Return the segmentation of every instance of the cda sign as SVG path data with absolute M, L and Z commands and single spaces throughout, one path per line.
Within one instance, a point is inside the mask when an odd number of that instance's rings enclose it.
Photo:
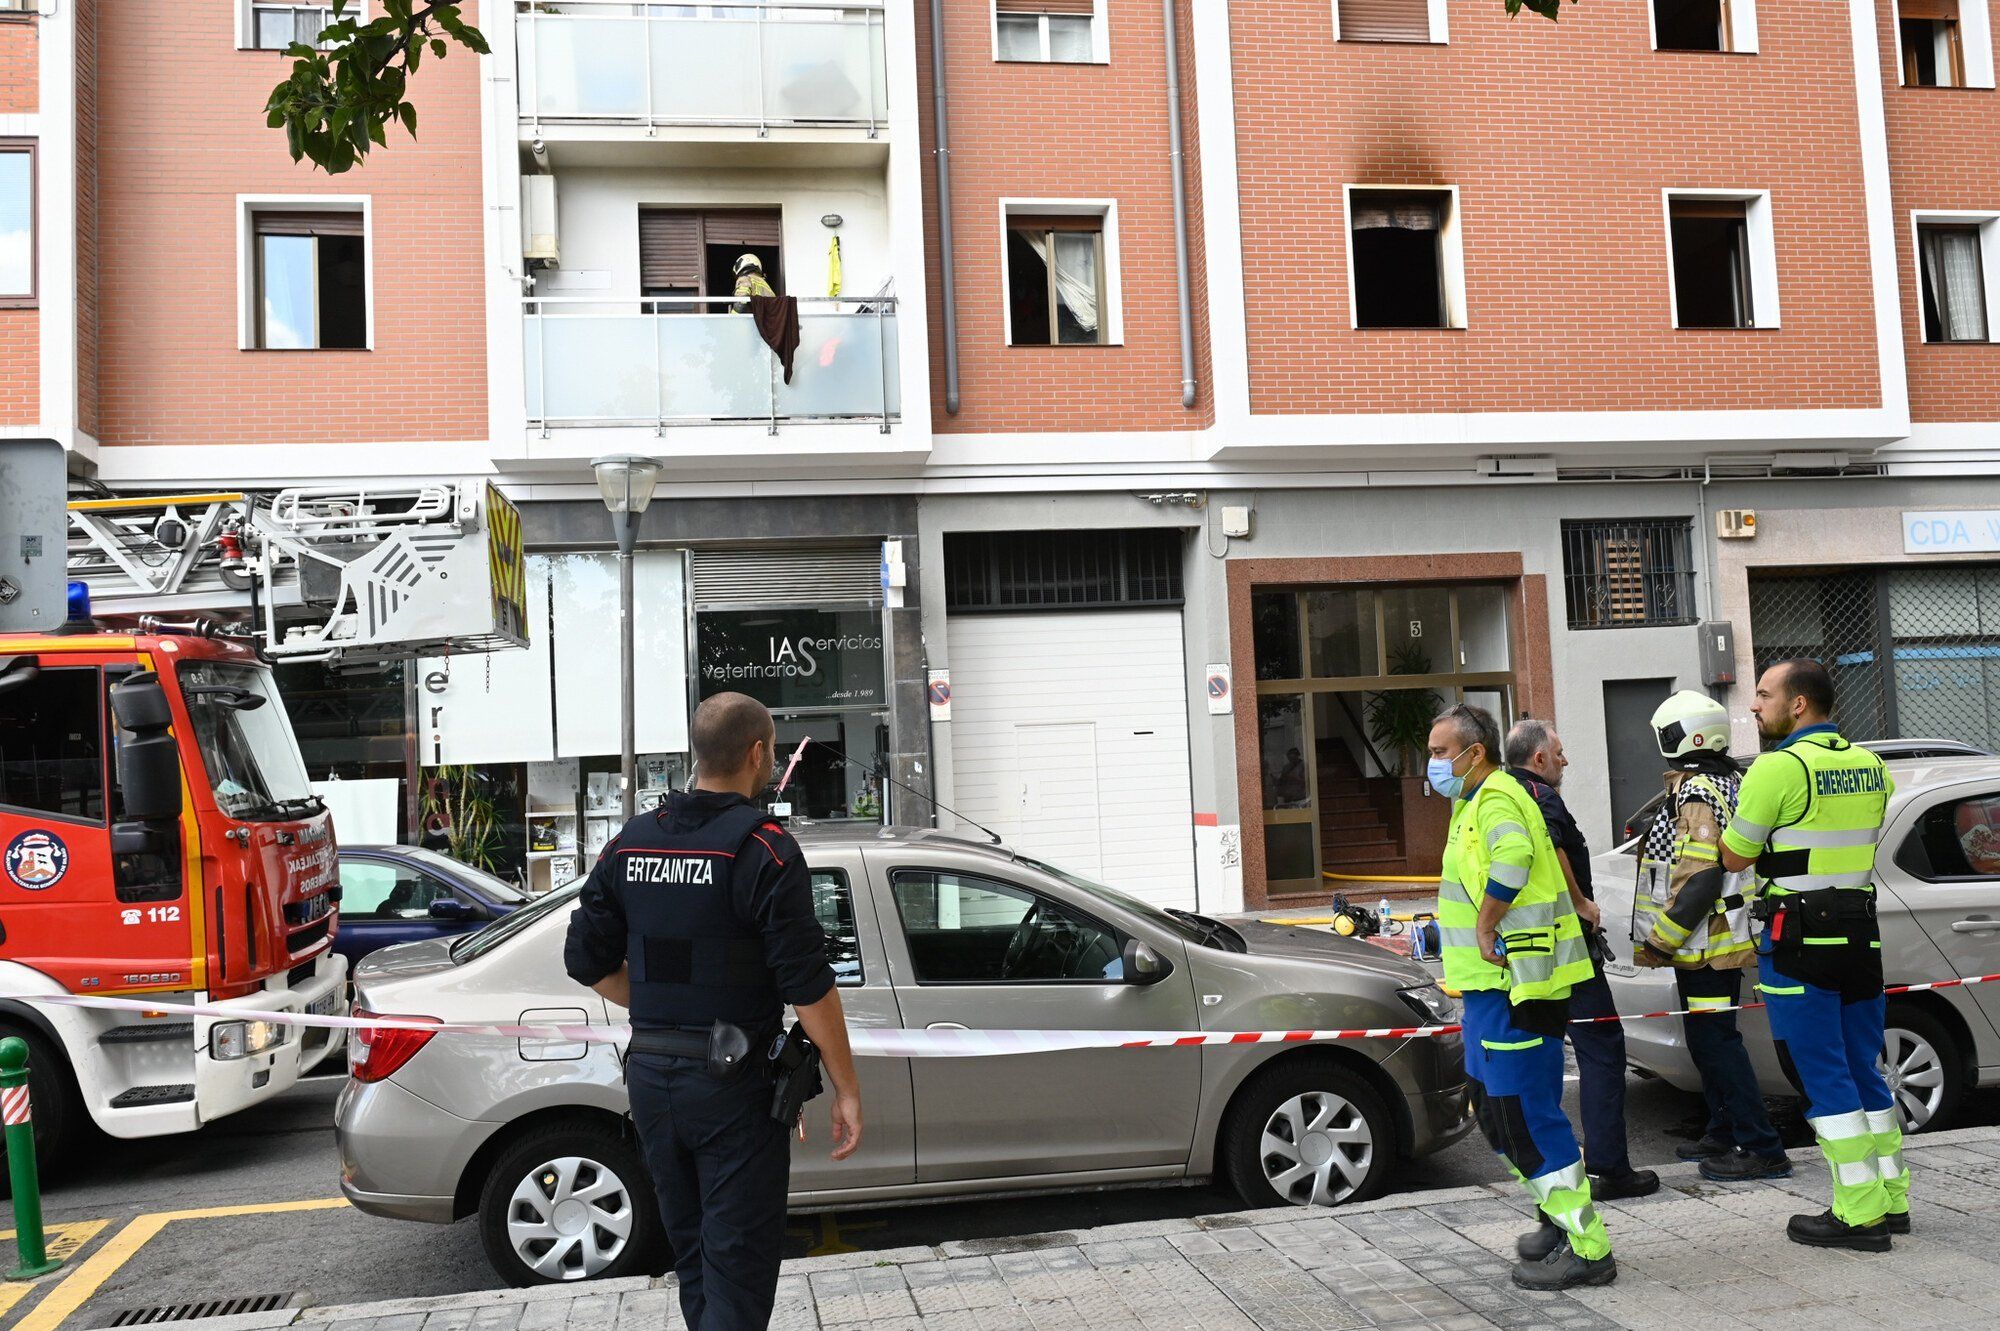
M 1904 549 L 1906 554 L 1959 554 L 2000 552 L 2000 510 L 1910 511 L 1902 514 Z

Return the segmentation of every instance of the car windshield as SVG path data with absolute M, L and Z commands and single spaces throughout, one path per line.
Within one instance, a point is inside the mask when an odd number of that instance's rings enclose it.
M 176 674 L 194 727 L 200 752 L 218 807 L 231 818 L 297 818 L 316 811 L 320 806 L 312 790 L 284 705 L 267 668 L 236 663 L 203 661 L 181 663 Z
M 1214 928 L 1199 922 L 1206 918 L 1186 912 L 1171 913 L 1112 888 L 1059 867 L 1024 856 L 1016 855 L 1017 862 L 1056 878 L 1073 887 L 1098 897 L 1170 931 L 1186 941 L 1205 946 L 1218 946 L 1214 929 L 1228 930 L 1228 926 L 1213 921 Z M 1224 950 L 1243 950 L 1226 946 Z
M 573 905 L 585 880 L 580 879 L 542 897 L 488 925 L 464 935 L 451 946 L 450 956 L 455 963 L 464 963 L 487 953 L 557 911 Z
M 426 848 L 400 847 L 399 852 L 425 867 L 434 869 L 471 886 L 488 899 L 500 904 L 515 905 L 529 901 L 530 896 L 513 884 L 459 861 Z

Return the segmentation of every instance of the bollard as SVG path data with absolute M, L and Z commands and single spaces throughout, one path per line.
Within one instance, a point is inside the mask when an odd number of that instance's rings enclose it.
M 62 1263 L 47 1257 L 32 1125 L 27 1071 L 28 1047 L 24 1040 L 12 1036 L 0 1040 L 0 1116 L 4 1116 L 5 1142 L 15 1215 L 18 1265 L 7 1277 L 14 1280 L 32 1279 L 56 1270 Z

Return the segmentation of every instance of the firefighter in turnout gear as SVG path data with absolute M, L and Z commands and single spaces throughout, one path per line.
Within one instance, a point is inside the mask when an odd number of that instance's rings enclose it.
M 1661 756 L 1673 764 L 1665 776 L 1667 799 L 1646 835 L 1640 858 L 1631 932 L 1638 966 L 1673 968 L 1689 1054 L 1700 1075 L 1708 1112 L 1707 1128 L 1699 1142 L 1680 1148 L 1681 1158 L 1699 1162 L 1702 1175 L 1718 1182 L 1789 1177 L 1792 1167 L 1766 1108 L 1733 1011 L 1742 997 L 1742 973 L 1753 958 L 1747 874 L 1726 874 L 1720 863 L 1722 831 L 1735 812 L 1741 780 L 1739 767 L 1728 755 L 1730 735 L 1726 708 L 1704 694 L 1684 690 L 1669 697 L 1651 719 Z
M 690 743 L 698 766 L 697 787 L 633 818 L 606 849 L 579 893 L 564 956 L 569 975 L 630 1012 L 634 1032 L 626 1066 L 632 1117 L 647 1158 L 680 1282 L 680 1303 L 690 1331 L 760 1331 L 772 1317 L 782 1252 L 793 1124 L 774 1118 L 774 1079 L 766 1052 L 779 1034 L 786 1003 L 820 1052 L 835 1092 L 832 1110 L 833 1159 L 845 1159 L 862 1137 L 859 1093 L 842 1009 L 800 846 L 751 800 L 772 778 L 775 742 L 772 718 L 760 702 L 733 692 L 707 698 L 695 712 Z
M 1825 667 L 1812 660 L 1792 660 L 1769 667 L 1758 681 L 1753 709 L 1762 734 L 1778 745 L 1758 758 L 1743 779 L 1734 815 L 1723 833 L 1723 867 L 1731 873 L 1755 866 L 1759 898 L 1755 914 L 1766 923 L 1758 956 L 1771 1027 L 1783 1069 L 1807 1101 L 1806 1113 L 1833 1175 L 1833 1206 L 1824 1214 L 1793 1216 L 1787 1236 L 1805 1245 L 1888 1251 L 1893 1233 L 1909 1233 L 1908 1175 L 1893 1097 L 1877 1065 L 1884 1038 L 1885 999 L 1874 881 L 1876 849 L 1893 784 L 1880 757 L 1841 738 L 1831 720 L 1835 692 Z
M 753 253 L 746 252 L 738 257 L 733 266 L 735 277 L 733 293 L 735 298 L 732 308 L 739 313 L 750 311 L 750 298 L 756 296 L 773 297 L 777 294 L 765 276 L 761 260 Z
M 1513 1280 L 1524 1288 L 1547 1290 L 1611 1283 L 1617 1274 L 1608 1236 L 1595 1208 L 1577 1139 L 1562 1109 L 1564 1032 L 1570 990 L 1593 976 L 1588 949 L 1542 813 L 1528 792 L 1499 766 L 1500 735 L 1490 713 L 1462 704 L 1440 715 L 1429 734 L 1427 776 L 1431 789 L 1453 801 L 1440 882 L 1438 911 L 1445 985 L 1464 995 L 1463 1041 L 1471 1094 L 1483 1135 L 1533 1194 L 1542 1217 L 1540 1228 L 1520 1238 Z

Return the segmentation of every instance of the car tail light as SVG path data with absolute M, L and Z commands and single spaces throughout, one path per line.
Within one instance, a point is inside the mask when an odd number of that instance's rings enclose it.
M 358 1027 L 353 1029 L 350 1045 L 350 1076 L 359 1083 L 379 1082 L 393 1075 L 433 1038 L 435 1031 L 374 1027 Z M 364 1021 L 372 1018 L 402 1022 L 439 1023 L 435 1017 L 382 1014 L 356 1009 L 353 1016 Z

